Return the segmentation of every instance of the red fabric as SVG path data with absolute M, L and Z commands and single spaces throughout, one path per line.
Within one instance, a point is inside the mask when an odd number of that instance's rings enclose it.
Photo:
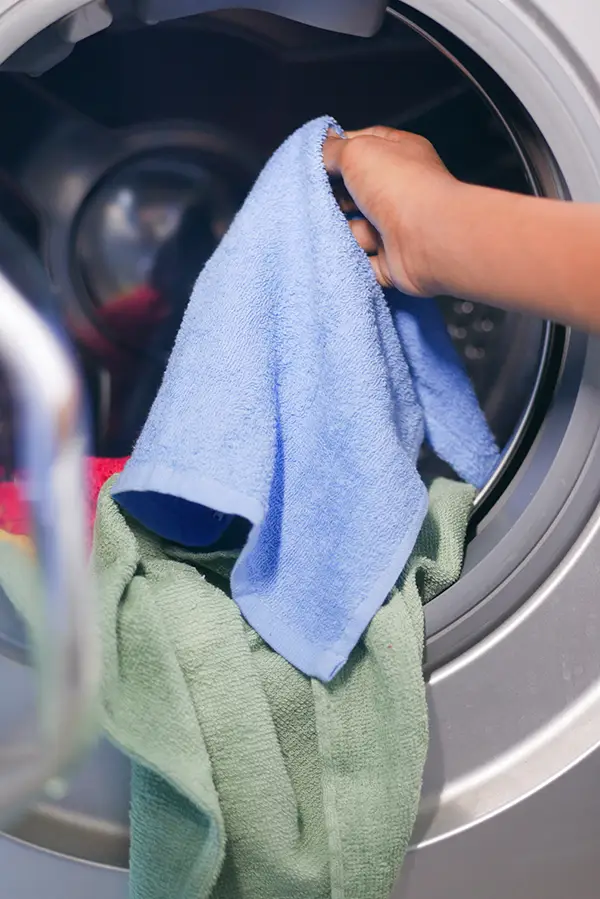
M 17 535 L 23 535 L 28 534 L 30 530 L 27 512 L 27 507 L 22 498 L 21 493 L 17 485 L 13 482 L 2 482 L 0 485 L 0 530 L 5 531 Z
M 115 458 L 104 458 L 90 457 L 88 460 L 88 468 L 89 490 L 88 500 L 89 504 L 89 519 L 92 527 L 95 519 L 96 507 L 100 491 L 106 481 L 115 474 L 120 473 L 123 469 L 127 461 L 127 457 L 114 459 Z
M 0 530 L 15 535 L 25 535 L 30 533 L 30 527 L 27 504 L 19 487 L 14 481 L 0 482 Z M 88 512 L 90 527 L 93 527 L 98 497 L 103 484 L 113 475 L 122 471 L 128 458 L 113 459 L 88 457 Z
M 169 315 L 170 307 L 161 294 L 148 285 L 143 285 L 112 300 L 96 313 L 95 323 L 89 323 L 76 327 L 72 321 L 68 330 L 88 363 L 91 359 L 98 367 L 109 372 L 111 384 L 111 401 L 105 435 L 109 446 L 113 437 L 120 434 L 126 414 L 131 388 L 139 380 L 144 357 L 140 353 L 148 344 L 149 337 Z
M 168 316 L 169 307 L 160 294 L 152 288 L 144 285 L 107 303 L 96 315 L 101 324 L 114 339 L 101 333 L 93 324 L 86 324 L 78 328 L 71 327 L 71 332 L 78 343 L 102 362 L 103 366 L 115 373 L 130 364 L 131 351 L 139 350 L 144 347 L 148 339 L 148 334 Z

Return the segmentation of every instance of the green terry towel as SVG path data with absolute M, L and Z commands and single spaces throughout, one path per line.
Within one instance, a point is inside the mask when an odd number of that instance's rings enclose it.
M 415 822 L 427 745 L 427 711 L 422 671 L 424 603 L 459 578 L 464 541 L 474 490 L 464 485 L 438 479 L 430 489 L 430 509 L 412 557 L 395 592 L 377 614 L 342 672 L 328 685 L 306 678 L 270 649 L 244 621 L 228 593 L 228 576 L 236 556 L 229 552 L 197 553 L 166 544 L 127 519 L 110 497 L 111 481 L 105 486 L 99 500 L 95 538 L 95 562 L 99 579 L 105 657 L 103 699 L 107 736 L 133 760 L 131 812 L 131 898 L 142 899 L 387 899 Z

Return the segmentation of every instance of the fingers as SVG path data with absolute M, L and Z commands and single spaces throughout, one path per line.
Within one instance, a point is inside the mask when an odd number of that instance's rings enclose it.
M 401 131 L 387 126 L 376 125 L 363 129 L 345 132 L 346 138 L 351 139 L 362 137 L 375 137 L 389 141 L 398 142 L 406 139 L 406 132 Z
M 393 280 L 390 273 L 385 254 L 379 253 L 380 254 L 369 257 L 369 261 L 373 270 L 376 279 L 382 288 L 386 289 L 391 288 L 394 286 Z
M 335 180 L 331 185 L 332 191 L 338 204 L 345 215 L 355 215 L 357 211 L 356 205 L 347 190 L 346 186 L 342 180 Z
M 341 137 L 330 132 L 323 145 L 323 161 L 328 175 L 333 177 L 341 175 L 342 159 L 343 150 L 345 145 L 345 140 Z
M 398 135 L 402 136 L 402 133 L 383 126 L 375 126 L 358 131 L 345 132 L 343 137 L 330 129 L 323 145 L 323 159 L 327 173 L 332 177 L 341 176 L 342 172 L 342 159 L 346 144 L 346 139 L 372 136 L 397 141 Z
M 376 254 L 380 245 L 380 241 L 377 231 L 366 219 L 360 217 L 350 220 L 348 223 L 357 242 L 368 255 Z M 323 157 L 326 170 L 329 175 L 334 177 L 341 175 L 342 163 L 341 157 L 346 143 L 345 139 L 331 131 L 323 146 Z M 357 214 L 357 207 L 348 192 L 342 180 L 332 184 L 334 195 L 342 211 L 346 215 Z
M 377 233 L 370 223 L 363 219 L 355 219 L 348 222 L 351 230 L 359 246 L 370 256 L 377 254 L 380 246 L 380 241 Z
M 388 128 L 384 125 L 374 125 L 370 128 L 363 128 L 359 131 L 346 131 L 341 135 L 334 131 L 330 130 L 323 144 L 323 160 L 327 174 L 333 177 L 338 177 L 342 174 L 343 164 L 343 155 L 347 145 L 347 141 L 363 137 L 375 137 L 395 143 L 408 139 L 405 131 L 399 131 L 395 128 Z M 414 139 L 414 135 L 409 136 Z
M 348 145 L 348 139 L 363 137 L 375 137 L 396 142 L 403 139 L 403 133 L 383 126 L 374 127 L 354 132 L 346 132 L 344 138 L 333 132 L 329 133 L 323 145 L 323 161 L 328 175 L 333 178 L 341 178 L 343 171 L 343 157 Z M 391 287 L 393 283 L 380 237 L 376 229 L 363 217 L 351 219 L 348 223 L 356 241 L 367 254 L 375 276 L 380 285 L 385 288 Z M 357 208 L 341 179 L 332 185 L 335 197 L 343 212 L 347 215 L 357 212 Z
M 373 137 L 391 142 L 398 143 L 408 139 L 412 141 L 421 140 L 426 141 L 417 136 L 385 126 L 373 126 L 361 130 L 344 132 L 342 136 L 330 130 L 323 146 L 323 157 L 326 170 L 331 177 L 338 177 L 342 175 L 343 167 L 343 155 L 347 146 L 347 141 L 362 138 Z

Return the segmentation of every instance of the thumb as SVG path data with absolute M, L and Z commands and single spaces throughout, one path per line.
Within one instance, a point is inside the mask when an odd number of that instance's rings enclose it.
M 399 142 L 405 140 L 407 136 L 405 132 L 389 127 L 380 125 L 376 125 L 359 130 L 346 132 L 346 136 L 350 139 L 362 137 L 374 137 L 394 142 Z
M 346 142 L 345 138 L 331 131 L 324 142 L 322 151 L 325 168 L 329 176 L 342 176 L 342 157 Z

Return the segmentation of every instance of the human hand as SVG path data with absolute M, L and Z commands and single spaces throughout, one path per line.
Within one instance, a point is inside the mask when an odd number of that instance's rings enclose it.
M 333 177 L 341 177 L 352 204 L 364 217 L 348 222 L 358 243 L 368 253 L 376 278 L 383 287 L 395 287 L 411 295 L 426 296 L 441 292 L 442 286 L 436 283 L 436 274 L 429 253 L 428 226 L 434 216 L 441 214 L 446 203 L 456 201 L 455 193 L 460 184 L 447 170 L 432 145 L 424 137 L 381 126 L 346 133 L 345 139 L 331 133 L 324 143 L 323 156 L 327 173 Z

